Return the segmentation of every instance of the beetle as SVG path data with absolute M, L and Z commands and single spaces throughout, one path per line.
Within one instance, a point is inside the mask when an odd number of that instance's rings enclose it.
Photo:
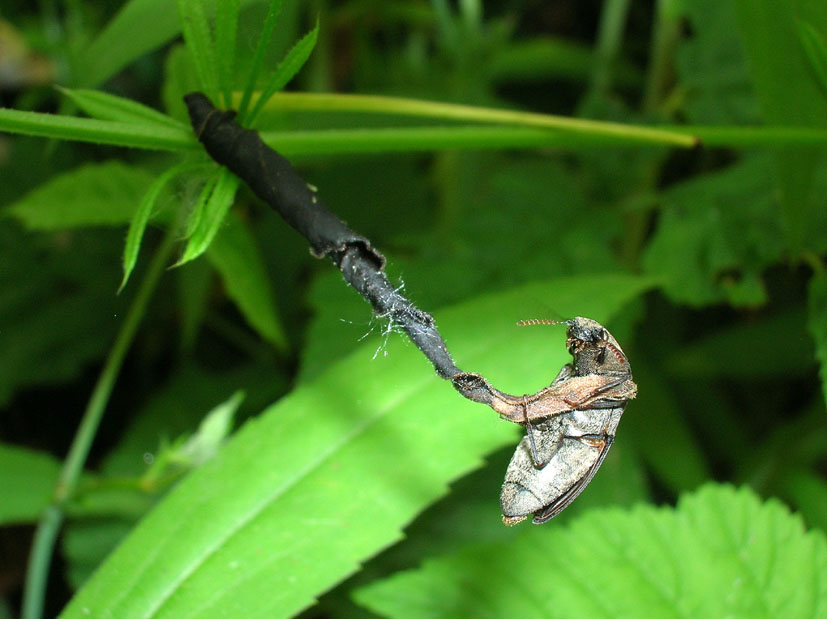
M 536 320 L 522 321 L 517 324 L 568 324 L 566 346 L 574 361 L 564 366 L 550 386 L 532 395 L 514 396 L 491 389 L 492 399 L 487 403 L 504 418 L 527 427 L 527 433 L 517 447 L 506 472 L 500 499 L 505 524 L 511 526 L 533 515 L 533 523 L 542 524 L 554 517 L 569 505 L 591 481 L 611 447 L 621 417 L 628 401 L 636 396 L 637 390 L 628 359 L 613 336 L 602 325 L 588 318 L 578 317 L 567 321 Z

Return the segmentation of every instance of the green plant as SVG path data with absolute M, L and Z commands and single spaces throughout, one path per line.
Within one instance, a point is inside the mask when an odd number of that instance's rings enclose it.
M 595 46 L 530 34 L 514 8 L 483 17 L 481 3 L 324 3 L 258 2 L 130 0 L 100 32 L 82 26 L 97 16 L 77 3 L 68 9 L 60 40 L 47 50 L 65 66 L 60 115 L 24 111 L 54 96 L 32 87 L 19 97 L 18 109 L 0 109 L 0 130 L 15 133 L 4 172 L 0 322 L 0 483 L 11 499 L 0 501 L 0 524 L 39 522 L 27 586 L 25 615 L 40 616 L 53 545 L 59 533 L 68 584 L 77 590 L 64 615 L 290 615 L 309 607 L 321 594 L 319 613 L 350 614 L 353 602 L 387 615 L 554 614 L 589 616 L 648 608 L 669 614 L 817 616 L 825 612 L 826 422 L 815 362 L 827 363 L 824 196 L 827 191 L 827 9 L 817 2 L 660 2 L 654 16 L 626 1 L 606 0 Z M 549 315 L 585 315 L 609 324 L 631 359 L 641 394 L 624 415 L 613 451 L 590 487 L 563 516 L 540 529 L 501 527 L 496 492 L 516 433 L 485 409 L 460 399 L 415 350 L 380 322 L 325 264 L 312 265 L 302 241 L 202 154 L 179 99 L 191 89 L 201 89 L 261 132 L 267 143 L 300 163 L 327 203 L 388 254 L 390 276 L 404 275 L 409 295 L 434 315 L 460 367 L 481 372 L 510 392 L 532 392 L 547 384 L 566 360 L 560 332 L 515 329 L 515 320 Z M 146 99 L 163 102 L 166 114 L 131 98 L 96 89 L 180 33 L 186 42 L 163 49 L 164 79 L 151 81 Z M 65 461 L 59 433 L 14 434 L 23 413 L 44 425 L 42 401 L 71 415 L 86 391 L 92 392 Z M 602 508 L 673 499 L 713 478 L 753 487 L 753 491 L 707 485 L 672 507 Z M 564 93 L 543 86 L 564 79 L 576 94 L 577 112 L 559 116 L 517 109 L 567 110 Z M 653 23 L 647 68 L 639 60 L 640 22 Z M 336 37 L 346 34 L 352 64 L 334 69 Z M 772 499 L 763 505 L 754 494 L 780 497 L 801 514 L 811 531 Z M 300 92 L 278 93 L 307 61 Z M 384 41 L 371 28 L 402 30 L 402 43 Z M 341 70 L 356 94 L 331 93 Z M 138 151 L 91 150 L 76 141 L 132 148 Z M 226 439 L 234 413 L 245 423 Z M 44 33 L 54 17 L 39 15 Z M 316 24 L 300 38 L 302 20 Z M 102 366 L 94 386 L 87 371 Z

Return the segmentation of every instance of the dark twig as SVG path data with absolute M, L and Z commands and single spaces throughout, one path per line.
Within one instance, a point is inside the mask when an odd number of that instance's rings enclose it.
M 474 401 L 489 403 L 493 395 L 487 381 L 476 375 L 462 372 L 454 363 L 431 316 L 418 308 L 390 284 L 384 271 L 385 258 L 366 238 L 350 230 L 344 222 L 328 210 L 287 159 L 263 143 L 257 132 L 245 129 L 234 121 L 235 111 L 218 111 L 204 94 L 195 92 L 184 96 L 195 133 L 213 160 L 228 168 L 246 183 L 258 197 L 277 211 L 286 221 L 309 241 L 313 252 L 318 257 L 328 256 L 341 271 L 346 281 L 371 303 L 377 315 L 386 317 L 405 331 L 414 343 L 432 363 L 439 376 L 451 380 L 461 394 Z

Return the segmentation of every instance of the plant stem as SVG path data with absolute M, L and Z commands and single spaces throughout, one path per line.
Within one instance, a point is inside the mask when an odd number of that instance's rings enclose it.
M 679 35 L 679 23 L 670 13 L 671 4 L 670 0 L 659 0 L 656 4 L 656 12 L 650 50 L 650 59 L 642 105 L 644 112 L 652 114 L 656 112 L 660 106 L 672 68 L 672 61 L 673 51 Z
M 176 226 L 172 225 L 154 257 L 111 349 L 89 400 L 58 479 L 52 503 L 44 511 L 39 521 L 30 554 L 24 593 L 22 615 L 23 619 L 38 619 L 42 617 L 49 569 L 56 539 L 65 515 L 65 505 L 75 491 L 90 449 L 124 359 L 146 311 L 147 305 L 168 262 L 175 242 Z
M 611 86 L 611 69 L 618 55 L 629 7 L 629 0 L 606 0 L 602 9 L 596 44 L 596 63 L 592 73 L 591 88 L 592 94 L 602 97 L 607 94 Z
M 480 107 L 468 105 L 403 98 L 369 95 L 352 95 L 305 93 L 278 93 L 270 98 L 264 109 L 283 111 L 315 111 L 338 112 L 348 111 L 424 117 L 451 120 L 566 130 L 586 135 L 620 138 L 635 142 L 690 148 L 696 146 L 696 141 L 692 136 L 660 128 L 568 117 L 506 109 Z

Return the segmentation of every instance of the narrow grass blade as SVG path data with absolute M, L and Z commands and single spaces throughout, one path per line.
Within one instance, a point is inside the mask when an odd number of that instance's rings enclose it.
M 224 106 L 228 108 L 231 104 L 234 81 L 236 38 L 240 4 L 239 0 L 218 0 L 215 26 L 217 63 L 219 88 L 224 98 Z
M 59 91 L 73 101 L 81 110 L 92 118 L 130 123 L 143 124 L 149 123 L 157 125 L 163 128 L 171 128 L 188 130 L 187 126 L 175 119 L 154 109 L 132 100 L 100 91 L 84 89 L 72 89 L 57 87 Z
M 158 125 L 151 126 L 120 122 L 80 118 L 68 116 L 7 109 L 0 109 L 0 130 L 12 133 L 36 136 L 156 150 L 191 150 L 201 148 L 192 132 L 184 128 L 162 127 Z
M 258 98 L 252 111 L 246 120 L 248 126 L 252 125 L 263 107 L 272 95 L 283 88 L 296 74 L 306 62 L 315 46 L 318 36 L 319 26 L 318 21 L 315 27 L 294 45 L 279 65 L 276 70 L 268 79 Z
M 238 113 L 239 123 L 245 119 L 252 94 L 255 89 L 259 73 L 260 73 L 265 54 L 270 44 L 273 32 L 282 8 L 283 0 L 271 0 L 266 18 L 258 41 L 256 47 L 253 60 L 251 67 L 238 109 Z
M 217 100 L 218 88 L 216 50 L 203 0 L 178 0 L 178 5 L 181 22 L 181 26 L 185 41 L 194 63 L 203 90 L 213 101 Z

